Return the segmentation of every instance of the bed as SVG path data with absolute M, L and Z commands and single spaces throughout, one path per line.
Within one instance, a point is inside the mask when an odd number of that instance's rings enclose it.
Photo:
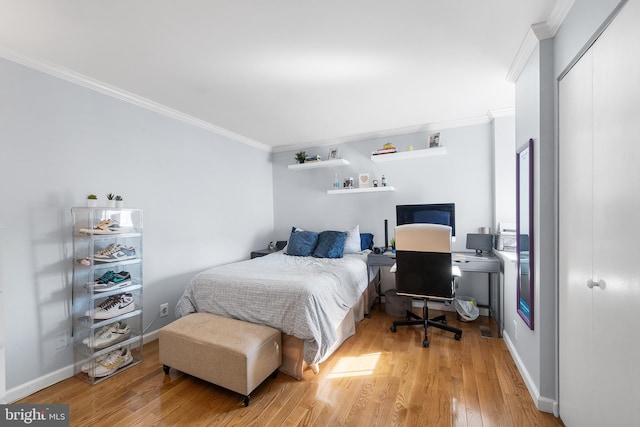
M 211 268 L 196 275 L 188 284 L 176 307 L 176 315 L 180 317 L 195 312 L 208 312 L 249 322 L 267 325 L 283 332 L 283 365 L 279 370 L 295 378 L 300 379 L 306 366 L 310 366 L 317 372 L 318 364 L 325 360 L 349 337 L 355 334 L 355 326 L 368 312 L 375 297 L 375 287 L 369 281 L 370 274 L 367 270 L 367 257 L 369 250 L 351 253 L 339 258 L 319 258 L 312 256 L 291 256 L 282 251 L 257 258 Z

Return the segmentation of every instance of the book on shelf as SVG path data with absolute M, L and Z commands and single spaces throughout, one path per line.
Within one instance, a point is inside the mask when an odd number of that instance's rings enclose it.
M 388 149 L 379 149 L 372 153 L 372 155 L 376 155 L 387 154 L 396 153 L 398 149 L 394 148 L 390 148 Z

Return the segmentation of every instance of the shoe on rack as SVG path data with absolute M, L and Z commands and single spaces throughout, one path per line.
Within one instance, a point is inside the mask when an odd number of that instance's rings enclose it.
M 127 313 L 134 311 L 135 307 L 133 296 L 130 292 L 109 297 L 93 310 L 93 320 L 106 320 Z M 90 311 L 86 311 L 86 317 L 91 315 Z
M 93 348 L 97 350 L 103 349 L 127 339 L 132 335 L 129 327 L 124 321 L 119 321 L 98 329 L 94 333 L 93 344 Z M 89 338 L 85 338 L 82 342 L 91 348 L 91 342 Z
M 91 360 L 81 365 L 81 372 L 87 373 L 95 366 L 96 366 L 104 360 L 109 354 L 105 354 L 98 357 L 93 361 Z
M 134 248 L 125 246 L 118 244 L 112 243 L 105 248 L 96 252 L 94 255 L 94 261 L 99 262 L 114 262 L 136 258 L 136 253 Z
M 117 221 L 110 219 L 105 219 L 95 225 L 93 229 L 88 229 L 84 228 L 80 229 L 80 233 L 91 234 L 116 234 L 124 232 L 120 227 Z
M 125 271 L 121 271 L 120 273 L 116 273 L 113 271 L 109 271 L 105 273 L 93 283 L 87 283 L 86 288 L 94 292 L 103 292 L 122 287 L 129 286 L 131 283 L 131 277 L 129 273 Z
M 114 373 L 119 369 L 129 364 L 134 360 L 128 348 L 125 347 L 111 352 L 103 359 L 95 365 L 94 369 L 91 369 L 86 373 L 90 376 L 96 378 L 105 377 Z

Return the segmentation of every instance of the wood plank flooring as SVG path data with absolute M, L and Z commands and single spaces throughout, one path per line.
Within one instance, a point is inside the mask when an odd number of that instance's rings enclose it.
M 395 334 L 389 328 L 393 319 L 375 306 L 372 315 L 358 324 L 356 335 L 348 339 L 335 354 L 321 365 L 320 373 L 315 376 L 309 368 L 300 382 L 281 373 L 274 379 L 269 379 L 254 391 L 249 407 L 245 408 L 239 395 L 172 369 L 167 376 L 158 361 L 158 341 L 145 344 L 144 362 L 93 386 L 73 377 L 32 395 L 16 403 L 70 404 L 71 426 L 399 426 L 563 426 L 562 422 L 552 415 L 537 410 L 502 339 L 481 337 L 479 326 L 488 326 L 497 338 L 495 324 L 484 316 L 471 323 L 458 322 L 454 313 L 447 313 L 448 323 L 463 329 L 461 341 L 454 340 L 453 334 L 433 328 L 429 330 L 430 348 L 422 348 L 423 333 L 419 327 L 399 327 Z M 432 316 L 440 312 L 430 310 Z

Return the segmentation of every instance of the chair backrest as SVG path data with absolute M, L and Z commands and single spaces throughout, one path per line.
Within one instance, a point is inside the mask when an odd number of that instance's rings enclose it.
M 408 224 L 395 227 L 396 251 L 396 289 L 398 294 L 417 297 L 450 300 L 454 298 L 454 289 L 452 277 L 451 236 L 451 228 L 443 225 L 429 224 Z

